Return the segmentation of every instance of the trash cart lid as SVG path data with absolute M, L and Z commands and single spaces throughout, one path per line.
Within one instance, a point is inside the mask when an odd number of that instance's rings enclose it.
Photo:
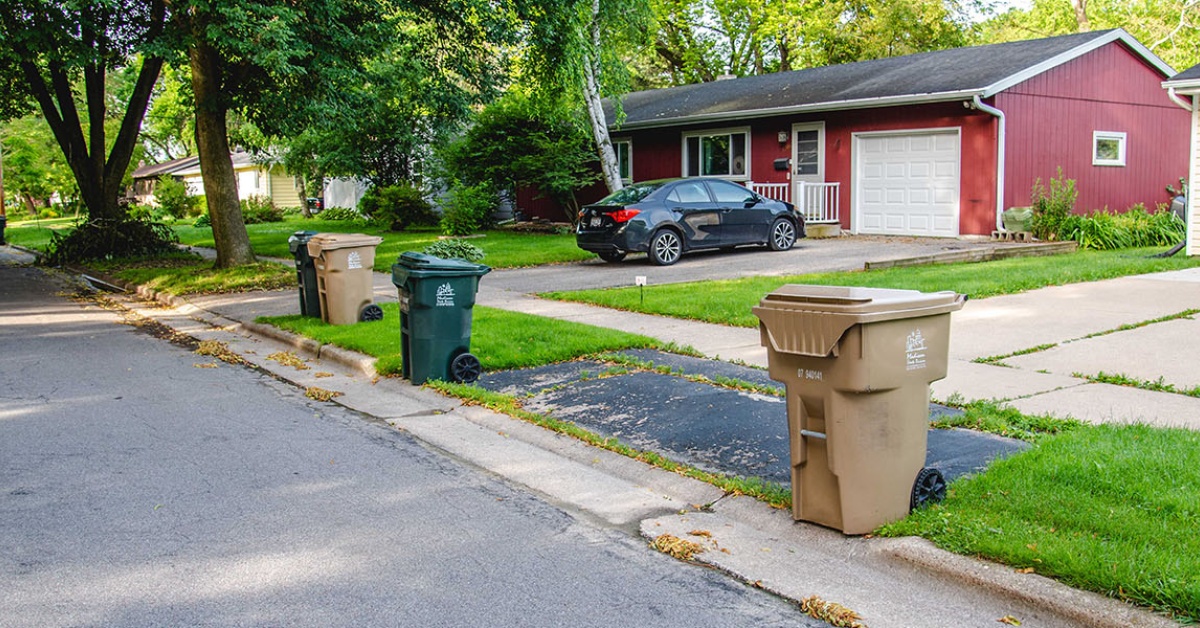
M 829 355 L 844 333 L 853 325 L 943 314 L 961 309 L 966 297 L 951 291 L 928 293 L 913 290 L 788 284 L 765 296 L 753 310 L 765 331 L 764 344 L 769 341 L 774 349 L 781 352 L 820 357 Z
M 474 263 L 459 259 L 448 259 L 411 251 L 402 253 L 393 267 L 393 283 L 403 283 L 408 277 L 447 276 L 481 276 L 490 272 L 491 268 L 485 265 Z
M 310 253 L 321 250 L 331 250 L 343 248 L 369 246 L 376 246 L 382 242 L 383 238 L 366 234 L 344 233 L 318 233 L 309 237 L 308 244 Z

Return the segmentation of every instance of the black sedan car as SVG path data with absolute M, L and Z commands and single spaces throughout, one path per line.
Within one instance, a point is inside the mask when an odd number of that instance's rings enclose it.
M 610 262 L 620 261 L 630 252 L 646 252 L 652 262 L 658 265 L 674 264 L 684 252 L 703 249 L 730 248 L 741 245 L 765 245 L 776 251 L 790 249 L 798 237 L 804 237 L 805 229 L 804 219 L 791 204 L 765 198 L 738 184 L 716 178 L 682 178 L 651 181 L 633 184 L 581 210 L 576 234 L 578 246 Z

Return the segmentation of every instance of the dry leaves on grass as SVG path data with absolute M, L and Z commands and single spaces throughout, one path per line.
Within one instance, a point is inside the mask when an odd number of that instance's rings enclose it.
M 310 368 L 303 359 L 291 352 L 276 352 L 267 356 L 267 359 L 274 361 L 284 366 L 291 366 L 299 370 L 307 370 Z
M 812 617 L 826 622 L 838 628 L 867 628 L 865 624 L 860 622 L 861 617 L 854 611 L 838 603 L 826 601 L 814 595 L 801 600 L 801 610 Z

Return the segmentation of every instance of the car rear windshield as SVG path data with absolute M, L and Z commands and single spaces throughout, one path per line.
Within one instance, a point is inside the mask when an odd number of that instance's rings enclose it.
M 662 182 L 653 182 L 649 183 L 634 184 L 626 187 L 614 193 L 595 203 L 597 205 L 625 205 L 638 202 L 645 198 L 654 191 L 661 187 Z

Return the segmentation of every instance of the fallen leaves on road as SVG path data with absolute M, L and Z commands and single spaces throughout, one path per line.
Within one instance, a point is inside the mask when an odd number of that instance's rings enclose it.
M 305 397 L 318 401 L 327 402 L 337 397 L 343 396 L 344 393 L 336 391 L 332 391 L 313 386 L 306 388 Z
M 670 534 L 663 534 L 655 539 L 651 544 L 654 549 L 680 560 L 691 561 L 694 559 L 695 555 L 703 552 L 704 548 L 700 545 L 696 543 L 682 539 Z
M 274 361 L 284 366 L 291 366 L 299 370 L 307 370 L 310 368 L 303 359 L 291 352 L 276 352 L 267 356 L 267 359 Z
M 838 628 L 868 628 L 860 621 L 861 617 L 854 611 L 840 604 L 823 600 L 814 595 L 801 600 L 801 610 L 812 617 L 826 622 Z
M 1010 615 L 1007 615 L 997 620 L 998 623 L 1015 626 L 1021 626 L 1022 622 L 1018 619 Z
M 194 363 L 194 368 L 200 368 L 205 369 L 218 368 L 218 364 L 209 362 L 210 363 Z
M 229 364 L 242 365 L 248 365 L 249 363 L 239 355 L 235 353 L 223 342 L 210 340 L 206 340 L 200 342 L 194 352 L 199 355 L 215 357 Z

